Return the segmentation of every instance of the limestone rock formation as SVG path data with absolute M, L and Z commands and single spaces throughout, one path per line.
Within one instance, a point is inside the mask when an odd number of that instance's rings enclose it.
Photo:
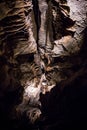
M 67 97 L 69 93 L 64 91 L 69 90 L 71 94 L 71 99 L 74 95 L 70 91 L 77 92 L 74 87 L 80 86 L 81 90 L 87 86 L 87 80 L 86 82 L 87 74 L 87 48 L 86 44 L 87 36 L 87 0 L 25 0 L 1 0 L 0 3 L 0 104 L 1 120 L 9 119 L 8 123 L 9 122 L 13 121 L 12 129 L 17 129 L 22 128 L 22 123 L 27 122 L 25 126 L 28 124 L 28 129 L 33 123 L 33 127 L 35 125 L 36 129 L 47 130 L 53 130 L 57 128 L 59 129 L 66 119 L 66 117 L 64 114 L 67 114 L 65 105 L 64 107 L 65 113 L 62 115 L 63 110 L 63 106 L 61 104 L 67 103 Z M 64 116 L 62 120 L 61 116 Z M 67 88 L 71 88 L 71 90 Z M 17 120 L 17 124 L 15 123 Z M 56 114 L 58 117 L 57 119 Z

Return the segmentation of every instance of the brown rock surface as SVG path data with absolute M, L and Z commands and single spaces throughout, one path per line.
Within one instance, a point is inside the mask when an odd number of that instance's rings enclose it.
M 27 129 L 30 127 L 30 129 L 34 129 L 33 126 L 37 129 L 44 130 L 54 130 L 58 129 L 62 126 L 64 128 L 68 126 L 68 122 L 72 125 L 73 120 L 75 121 L 75 117 L 70 112 L 71 110 L 78 113 L 76 119 L 83 118 L 87 113 L 82 112 L 81 115 L 78 111 L 73 110 L 75 105 L 77 108 L 81 107 L 81 110 L 84 111 L 80 104 L 86 107 L 84 102 L 84 105 L 81 100 L 85 101 L 87 97 L 85 96 L 87 91 L 86 89 L 87 83 L 87 48 L 86 44 L 87 36 L 87 0 L 24 0 L 1 0 L 0 5 L 0 108 L 1 118 L 0 120 L 4 121 L 8 124 L 12 122 L 11 129 L 19 129 L 23 127 Z M 73 105 L 70 105 L 71 100 Z M 69 113 L 72 117 L 70 119 Z M 76 98 L 77 102 L 74 102 Z M 79 105 L 75 104 L 79 102 Z M 83 91 L 83 94 L 80 92 Z

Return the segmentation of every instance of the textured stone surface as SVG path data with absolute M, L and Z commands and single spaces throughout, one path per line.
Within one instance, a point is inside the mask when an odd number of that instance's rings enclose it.
M 71 120 L 66 109 L 72 110 L 67 106 L 67 101 L 70 105 L 69 98 L 70 97 L 72 102 L 74 102 L 72 98 L 76 93 L 77 95 L 81 94 L 79 88 L 83 91 L 86 91 L 85 86 L 87 86 L 87 59 L 87 48 L 86 44 L 87 36 L 87 0 L 17 0 L 9 1 L 1 0 L 0 5 L 0 101 L 0 105 L 1 119 L 5 120 L 5 117 L 10 120 L 7 122 L 13 121 L 13 125 L 14 129 L 20 129 L 24 124 L 24 128 L 29 127 L 33 124 L 37 129 L 37 121 L 39 129 L 44 130 L 53 130 L 58 129 L 62 126 L 68 123 L 68 118 L 66 118 L 66 114 Z M 77 99 L 76 95 L 75 96 L 76 100 Z

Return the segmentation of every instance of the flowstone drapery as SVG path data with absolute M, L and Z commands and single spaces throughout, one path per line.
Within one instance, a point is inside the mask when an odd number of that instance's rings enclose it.
M 86 28 L 87 20 L 87 0 L 74 0 L 76 1 L 70 0 L 12 0 L 14 1 L 8 0 L 1 0 L 0 5 L 0 63 L 1 71 L 0 70 L 1 97 L 2 101 L 5 93 L 11 93 L 16 91 L 22 95 L 22 103 L 16 106 L 17 107 L 12 107 L 12 112 L 15 110 L 17 114 L 21 116 L 22 114 L 26 113 L 26 115 L 32 123 L 36 121 L 41 115 L 41 109 L 40 94 L 46 94 L 46 92 L 49 92 L 57 86 L 63 90 L 63 88 L 73 82 L 77 77 L 82 76 L 87 74 L 86 65 L 87 65 L 86 56 L 86 45 L 87 26 Z M 25 91 L 23 93 L 22 87 Z

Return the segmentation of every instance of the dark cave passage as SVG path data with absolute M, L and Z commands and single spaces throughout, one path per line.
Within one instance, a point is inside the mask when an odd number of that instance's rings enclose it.
M 13 0 L 13 2 L 10 0 L 1 0 L 0 3 L 0 130 L 21 130 L 19 129 L 28 130 L 58 130 L 67 129 L 72 130 L 77 129 L 81 129 L 83 130 L 87 128 L 87 104 L 86 106 L 87 98 L 87 36 L 87 1 L 85 0 L 28 0 Z

